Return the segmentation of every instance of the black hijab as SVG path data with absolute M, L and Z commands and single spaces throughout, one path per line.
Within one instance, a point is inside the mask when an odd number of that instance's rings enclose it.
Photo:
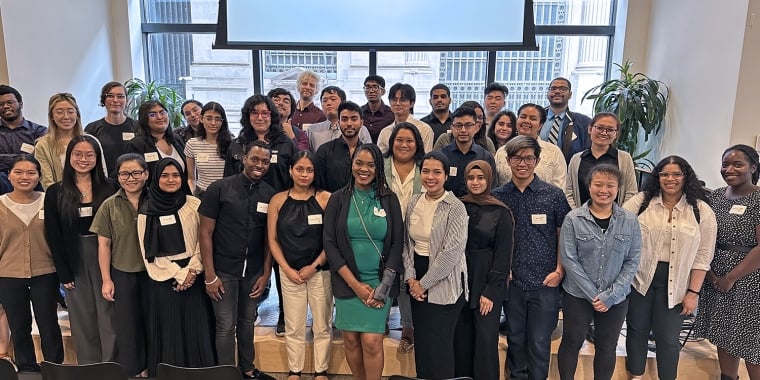
M 140 206 L 140 213 L 146 215 L 146 228 L 144 238 L 145 257 L 150 263 L 157 257 L 161 257 L 175 255 L 186 251 L 182 226 L 178 211 L 186 203 L 186 196 L 191 194 L 185 173 L 179 163 L 172 158 L 166 158 L 159 160 L 155 166 L 155 173 L 151 173 L 151 182 L 149 187 L 147 200 Z M 171 193 L 162 190 L 159 185 L 159 179 L 165 168 L 170 165 L 176 167 L 180 174 L 181 187 L 178 191 Z

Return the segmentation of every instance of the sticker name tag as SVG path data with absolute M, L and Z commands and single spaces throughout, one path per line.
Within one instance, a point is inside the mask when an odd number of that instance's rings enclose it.
M 257 212 L 264 213 L 265 215 L 268 211 L 268 203 L 258 202 L 257 205 Z
M 743 215 L 745 212 L 747 208 L 747 206 L 743 205 L 733 205 L 729 211 L 730 214 L 741 215 Z
M 209 154 L 207 153 L 199 153 L 197 156 L 197 161 L 200 162 L 204 162 L 204 163 L 209 161 Z
M 31 154 L 35 151 L 35 147 L 32 145 L 26 143 L 22 143 L 20 150 L 23 152 Z
M 167 215 L 163 216 L 160 216 L 159 219 L 161 226 L 164 226 L 176 224 L 176 219 L 174 215 Z
M 457 177 L 458 170 L 459 169 L 455 166 L 451 166 L 449 172 L 449 176 L 455 177 L 456 175 Z
M 93 214 L 93 208 L 88 206 L 89 207 L 80 207 L 78 210 L 80 218 L 81 217 L 91 217 Z
M 319 225 L 323 224 L 322 214 L 315 214 L 313 215 L 308 215 L 307 220 L 308 218 L 308 225 Z
M 277 164 L 278 162 L 278 150 L 272 150 L 271 153 L 270 163 L 273 164 Z
M 375 216 L 382 217 L 386 217 L 386 213 L 384 209 L 380 209 L 376 207 L 375 206 L 373 211 Z
M 159 154 L 156 152 L 146 152 L 148 153 L 144 153 L 144 157 L 147 162 L 154 162 L 159 160 Z
M 122 135 L 122 140 L 124 141 L 128 141 L 132 140 L 135 136 L 135 134 L 131 132 L 123 132 Z
M 547 218 L 546 214 L 532 214 L 531 216 L 532 224 L 540 225 L 544 225 L 547 224 Z
M 696 227 L 694 226 L 688 225 L 684 225 L 686 226 L 682 226 L 681 228 L 684 234 L 685 234 L 688 236 L 695 236 L 697 231 Z
M 43 220 L 45 219 L 44 214 L 44 210 L 40 210 L 38 214 L 38 219 Z

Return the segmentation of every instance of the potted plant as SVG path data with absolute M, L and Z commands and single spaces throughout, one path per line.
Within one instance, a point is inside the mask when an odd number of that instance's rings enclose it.
M 130 117 L 137 120 L 139 107 L 145 102 L 149 100 L 156 100 L 162 103 L 167 109 L 169 113 L 170 127 L 175 128 L 180 126 L 182 121 L 181 108 L 184 98 L 180 95 L 173 88 L 159 84 L 154 81 L 146 82 L 138 78 L 133 78 L 124 83 L 127 90 L 127 112 Z
M 617 115 L 621 123 L 617 141 L 617 148 L 629 152 L 637 166 L 650 167 L 654 166 L 650 160 L 644 159 L 652 149 L 641 151 L 640 134 L 646 143 L 651 135 L 655 135 L 659 132 L 666 113 L 669 93 L 668 88 L 663 82 L 653 79 L 642 73 L 631 73 L 631 68 L 633 64 L 630 60 L 626 60 L 623 65 L 615 64 L 620 74 L 620 79 L 610 79 L 597 86 L 590 89 L 584 94 L 583 99 L 593 100 L 593 107 L 594 113 L 603 112 L 610 112 Z

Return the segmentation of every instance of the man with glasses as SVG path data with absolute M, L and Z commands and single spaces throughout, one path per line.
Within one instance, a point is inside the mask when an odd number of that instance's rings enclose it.
M 547 97 L 550 106 L 546 107 L 547 119 L 541 130 L 540 135 L 542 139 L 560 147 L 567 163 L 573 155 L 590 147 L 591 142 L 588 131 L 591 119 L 583 114 L 569 111 L 569 101 L 572 96 L 572 84 L 567 78 L 557 77 L 550 82 L 547 91 Z
M 363 125 L 368 129 L 373 143 L 376 143 L 380 132 L 383 128 L 394 122 L 394 115 L 390 107 L 382 102 L 382 97 L 385 93 L 385 81 L 383 77 L 376 75 L 368 75 L 365 80 L 363 87 L 368 103 L 361 107 L 362 111 Z
M 175 134 L 181 138 L 185 144 L 189 139 L 197 136 L 197 129 L 201 122 L 201 113 L 203 105 L 200 101 L 193 99 L 189 99 L 182 104 L 180 109 L 185 120 L 185 125 L 176 129 Z
M 14 157 L 20 154 L 30 154 L 34 153 L 34 149 L 35 141 L 47 133 L 47 128 L 43 126 L 30 121 L 24 118 L 22 114 L 23 104 L 22 96 L 15 88 L 5 85 L 0 85 L 0 193 L 8 192 L 12 190 L 11 186 L 7 179 L 7 175 Z
M 327 116 L 328 120 L 311 125 L 307 132 L 308 136 L 308 141 L 312 152 L 316 153 L 320 146 L 342 136 L 341 129 L 339 125 L 338 107 L 347 100 L 345 91 L 336 86 L 328 86 L 323 89 L 320 96 L 323 110 Z M 358 136 L 360 143 L 372 143 L 371 137 L 367 128 L 363 124 L 358 132 Z
M 447 180 L 445 184 L 445 189 L 451 191 L 458 197 L 464 196 L 467 192 L 466 186 L 465 169 L 470 162 L 477 160 L 482 160 L 488 162 L 492 168 L 492 173 L 496 173 L 496 167 L 494 159 L 491 153 L 474 142 L 474 137 L 476 129 L 477 118 L 474 109 L 467 107 L 460 107 L 453 112 L 451 129 L 453 142 L 441 149 L 441 152 L 447 156 L 450 166 Z
M 395 125 L 402 122 L 407 122 L 413 124 L 419 131 L 423 141 L 424 149 L 426 153 L 432 151 L 434 140 L 434 133 L 431 127 L 427 124 L 413 117 L 416 94 L 415 90 L 411 85 L 402 83 L 396 83 L 390 88 L 389 100 L 391 104 L 391 109 L 394 115 L 394 123 L 384 128 L 378 136 L 377 145 L 384 154 L 389 148 L 389 139 Z
M 507 161 L 513 174 L 509 182 L 493 191 L 492 195 L 510 208 L 514 216 L 515 236 L 521 237 L 515 240 L 510 281 L 507 314 L 507 337 L 508 345 L 506 366 L 512 379 L 546 379 L 548 375 L 552 332 L 557 325 L 560 295 L 559 286 L 564 275 L 564 270 L 558 256 L 558 239 L 563 220 L 570 208 L 562 190 L 545 182 L 534 174 L 535 167 L 542 161 L 542 149 L 537 139 L 526 136 L 517 136 L 509 141 L 503 150 L 507 151 Z
M 484 91 L 484 102 L 486 125 L 490 125 L 492 120 L 497 113 L 505 109 L 506 102 L 506 98 L 509 92 L 508 87 L 500 83 L 493 82 L 487 86 Z
M 439 137 L 450 130 L 452 122 L 451 112 L 449 108 L 451 103 L 450 88 L 444 84 L 440 83 L 433 86 L 430 91 L 430 97 L 429 102 L 432 108 L 432 112 L 428 115 L 422 118 L 421 120 L 430 126 L 434 132 L 434 141 L 438 141 Z

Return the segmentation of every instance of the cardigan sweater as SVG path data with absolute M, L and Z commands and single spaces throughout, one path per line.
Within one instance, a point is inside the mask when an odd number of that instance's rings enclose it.
M 43 206 L 38 215 L 32 218 L 28 226 L 0 201 L 0 218 L 3 222 L 0 232 L 0 277 L 19 278 L 29 278 L 56 272 L 49 247 L 45 239 L 44 212 Z M 43 199 L 46 194 L 40 194 Z
M 618 194 L 616 201 L 620 206 L 637 194 L 638 189 L 633 161 L 629 153 L 621 150 L 617 150 L 618 158 L 618 167 L 621 173 L 622 180 L 618 187 Z M 578 175 L 580 166 L 582 151 L 572 156 L 568 165 L 568 172 L 564 192 L 571 208 L 576 208 L 582 206 L 580 203 L 580 197 L 579 180 Z

